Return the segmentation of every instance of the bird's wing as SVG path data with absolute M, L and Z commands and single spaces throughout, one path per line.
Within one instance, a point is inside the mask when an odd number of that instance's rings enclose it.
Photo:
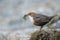
M 35 20 L 39 22 L 48 22 L 49 21 L 49 17 L 48 17 L 44 15 L 37 15 L 34 17 L 34 21 Z
M 48 22 L 49 20 L 49 18 L 45 16 L 43 17 L 41 17 L 41 21 L 44 22 Z

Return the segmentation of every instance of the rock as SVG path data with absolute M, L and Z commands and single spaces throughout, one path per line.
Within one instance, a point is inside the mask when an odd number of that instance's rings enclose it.
M 30 40 L 55 40 L 55 34 L 56 32 L 55 31 L 49 32 L 51 31 L 47 31 L 41 30 L 42 31 L 37 31 L 33 33 L 32 34 Z

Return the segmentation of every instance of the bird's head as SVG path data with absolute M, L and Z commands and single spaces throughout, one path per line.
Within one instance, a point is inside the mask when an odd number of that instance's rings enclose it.
M 23 17 L 26 21 L 26 17 L 29 16 L 33 17 L 37 14 L 35 12 L 31 12 L 29 13 L 23 16 L 25 17 Z
M 36 14 L 35 12 L 32 12 L 28 13 L 28 16 L 34 17 Z

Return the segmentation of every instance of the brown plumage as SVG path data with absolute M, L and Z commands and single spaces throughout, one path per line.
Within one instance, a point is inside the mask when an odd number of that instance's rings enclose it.
M 33 24 L 36 26 L 41 26 L 41 28 L 51 20 L 54 16 L 48 16 L 40 14 L 34 13 L 35 12 L 31 12 L 27 14 L 27 16 L 31 16 L 32 17 L 34 21 Z

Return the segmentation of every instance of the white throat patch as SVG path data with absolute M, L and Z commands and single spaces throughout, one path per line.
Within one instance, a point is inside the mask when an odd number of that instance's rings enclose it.
M 33 23 L 34 22 L 33 17 L 29 16 L 28 16 L 31 22 Z

